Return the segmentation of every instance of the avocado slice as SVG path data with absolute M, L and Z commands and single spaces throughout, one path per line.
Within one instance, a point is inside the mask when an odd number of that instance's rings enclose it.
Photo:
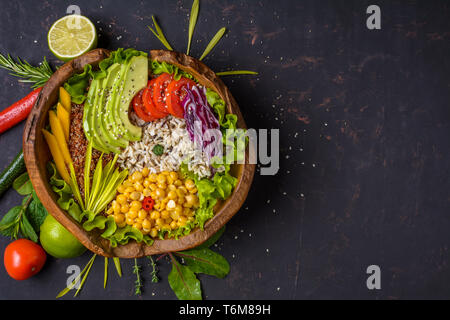
M 104 153 L 111 153 L 109 152 L 120 153 L 120 148 L 112 145 L 108 140 L 103 134 L 101 130 L 101 119 L 100 114 L 105 111 L 101 107 L 100 103 L 100 99 L 104 94 L 103 84 L 105 79 L 98 80 L 94 79 L 91 84 L 92 85 L 95 81 L 97 88 L 94 103 L 92 108 L 92 112 L 89 113 L 89 128 L 91 129 L 92 135 L 94 138 L 93 142 L 96 142 L 101 149 L 97 150 L 108 150 Z M 98 148 L 93 144 L 94 148 Z
M 87 98 L 84 105 L 83 118 L 83 127 L 85 135 L 88 141 L 92 143 L 93 147 L 98 150 L 106 153 L 110 153 L 109 152 L 106 147 L 102 142 L 98 140 L 93 129 L 94 128 L 93 117 L 93 109 L 98 99 L 98 95 L 97 93 L 99 81 L 94 79 L 91 83 L 88 93 Z
M 129 119 L 129 107 L 131 101 L 138 91 L 146 87 L 148 80 L 148 58 L 144 56 L 134 56 L 126 66 L 124 81 L 120 95 L 115 107 L 115 114 L 116 123 L 121 121 L 121 128 L 124 129 L 123 135 L 127 140 L 134 141 L 140 141 L 142 134 L 142 129 L 139 127 L 132 124 Z
M 99 101 L 99 106 L 100 110 L 102 110 L 98 116 L 98 119 L 100 123 L 100 130 L 103 136 L 107 141 L 110 145 L 121 148 L 126 148 L 129 144 L 128 140 L 121 137 L 114 133 L 115 125 L 111 120 L 110 116 L 111 112 L 117 98 L 117 91 L 121 80 L 120 75 L 121 68 L 120 64 L 116 63 L 108 67 L 107 73 L 107 77 L 103 81 L 103 93 Z

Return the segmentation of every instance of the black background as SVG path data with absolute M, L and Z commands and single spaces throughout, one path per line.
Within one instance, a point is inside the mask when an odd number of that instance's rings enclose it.
M 231 272 L 224 280 L 200 275 L 205 299 L 371 299 L 450 298 L 449 233 L 450 228 L 448 163 L 450 126 L 449 3 L 445 1 L 376 1 L 381 8 L 382 30 L 368 30 L 366 9 L 373 1 L 260 1 L 202 0 L 191 53 L 198 57 L 217 30 L 223 26 L 228 27 L 227 35 L 204 61 L 214 70 L 243 69 L 256 70 L 260 75 L 223 78 L 241 107 L 248 126 L 254 128 L 280 129 L 280 170 L 276 176 L 262 176 L 257 172 L 247 202 L 230 222 L 217 248 L 231 263 Z M 55 67 L 59 64 L 48 50 L 46 35 L 51 24 L 65 13 L 69 4 L 76 4 L 95 24 L 100 35 L 99 48 L 133 47 L 145 51 L 162 46 L 146 27 L 151 24 L 151 14 L 156 15 L 170 43 L 179 51 L 186 50 L 188 18 L 192 1 L 10 1 L 0 0 L 0 52 L 19 56 L 35 64 L 47 56 Z M 161 282 L 152 285 L 147 260 L 141 259 L 146 290 L 141 298 L 133 296 L 132 261 L 121 261 L 125 276 L 120 280 L 111 266 L 107 291 L 103 290 L 103 260 L 98 258 L 79 298 L 85 299 L 175 299 L 167 281 L 170 265 L 166 259 L 159 261 Z M 51 299 L 65 287 L 67 266 L 73 263 L 83 267 L 91 255 L 87 253 L 81 257 L 69 260 L 50 259 L 40 275 L 23 282 L 17 282 L 8 277 L 3 267 L 0 273 L 0 298 Z M 28 93 L 31 89 L 0 69 L 0 108 L 5 108 Z M 22 124 L 0 135 L 0 167 L 4 169 L 21 148 Z M 379 264 L 382 273 L 381 290 L 369 291 L 366 286 L 366 267 Z M 20 197 L 12 189 L 0 200 L 1 215 L 11 207 L 20 203 Z M 0 248 L 2 252 L 10 239 L 0 238 Z

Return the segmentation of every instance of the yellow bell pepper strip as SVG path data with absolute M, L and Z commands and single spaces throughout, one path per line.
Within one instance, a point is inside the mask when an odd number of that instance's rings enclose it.
M 66 141 L 68 144 L 69 139 L 70 121 L 70 116 L 66 109 L 65 109 L 61 103 L 58 103 L 57 106 L 57 116 L 63 128 Z
M 67 143 L 65 138 L 64 131 L 60 122 L 55 112 L 53 111 L 49 111 L 49 120 L 52 133 L 55 137 L 58 143 L 59 148 L 63 156 L 65 163 L 69 164 L 73 162 L 72 161 L 69 151 Z
M 59 92 L 59 99 L 61 103 L 70 115 L 71 109 L 71 98 L 69 93 L 62 87 L 60 87 Z
M 58 143 L 54 135 L 44 129 L 42 129 L 45 139 L 48 145 L 53 158 L 57 169 L 62 178 L 69 184 L 71 183 L 71 179 L 66 167 L 62 153 L 59 148 Z

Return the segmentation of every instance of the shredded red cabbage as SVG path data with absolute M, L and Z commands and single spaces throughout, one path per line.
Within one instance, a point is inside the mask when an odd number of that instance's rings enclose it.
M 186 122 L 186 128 L 189 133 L 191 139 L 208 157 L 210 161 L 213 157 L 222 155 L 222 134 L 220 130 L 219 122 L 216 118 L 211 108 L 209 107 L 206 96 L 206 89 L 198 86 L 192 86 L 192 89 L 188 86 L 183 89 L 186 91 L 186 95 L 182 102 L 182 105 L 184 109 L 184 118 Z

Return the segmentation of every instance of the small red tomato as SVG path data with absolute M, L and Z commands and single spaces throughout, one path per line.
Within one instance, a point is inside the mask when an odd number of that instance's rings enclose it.
M 155 202 L 151 197 L 145 197 L 143 201 L 142 206 L 144 209 L 144 210 L 148 211 L 152 210 Z
M 46 254 L 41 246 L 27 239 L 19 239 L 9 244 L 6 248 L 4 254 L 4 261 L 5 269 L 12 278 L 16 280 L 24 280 L 33 276 L 39 272 L 45 264 L 46 258 Z

